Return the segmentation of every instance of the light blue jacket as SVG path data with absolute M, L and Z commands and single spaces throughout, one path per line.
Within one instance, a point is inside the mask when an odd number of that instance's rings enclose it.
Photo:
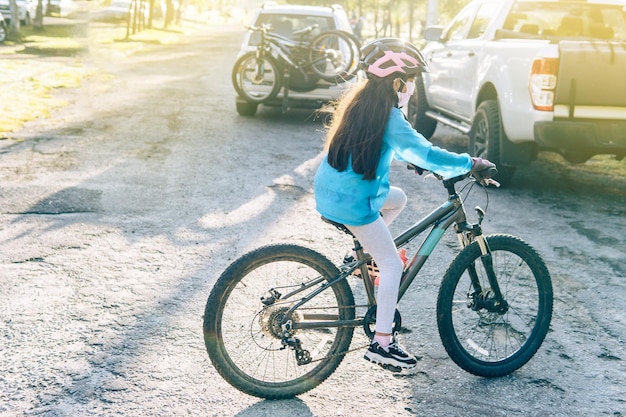
M 411 163 L 424 169 L 437 173 L 445 178 L 449 178 L 465 174 L 471 170 L 472 160 L 468 154 L 457 154 L 434 146 L 413 128 L 404 116 L 400 109 L 393 107 L 384 132 L 382 149 L 375 180 L 363 180 L 362 175 L 354 172 L 350 160 L 345 171 L 340 172 L 329 165 L 325 154 L 314 180 L 314 189 L 317 211 L 325 217 L 339 223 L 358 226 L 368 224 L 376 220 L 389 192 L 389 170 L 393 159 Z

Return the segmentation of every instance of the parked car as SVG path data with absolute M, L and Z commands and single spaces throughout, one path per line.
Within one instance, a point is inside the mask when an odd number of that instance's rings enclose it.
M 44 0 L 46 4 L 45 11 L 46 9 L 45 15 L 50 15 L 54 13 L 59 15 L 61 8 L 61 0 Z
M 6 40 L 8 29 L 6 24 L 3 18 L 2 14 L 0 14 L 0 43 L 4 42 Z
M 45 14 L 49 16 L 54 14 L 58 16 L 67 17 L 71 16 L 77 12 L 78 8 L 77 4 L 72 0 L 42 0 L 47 4 L 44 6 Z
M 287 38 L 293 38 L 294 32 L 313 25 L 318 25 L 313 35 L 332 30 L 342 30 L 353 36 L 351 24 L 345 11 L 341 6 L 335 5 L 329 7 L 294 5 L 279 5 L 272 3 L 267 3 L 257 10 L 250 24 L 256 27 L 267 24 L 271 25 L 273 31 Z M 344 90 L 347 83 L 334 83 L 321 80 L 314 80 L 312 84 L 305 85 L 298 81 L 298 74 L 294 72 L 291 76 L 290 88 L 288 94 L 289 108 L 319 108 L 330 101 L 337 99 Z M 259 41 L 260 34 L 246 31 L 241 48 L 238 54 L 237 58 L 250 51 L 255 51 Z M 257 112 L 258 103 L 249 102 L 237 95 L 236 100 L 236 109 L 240 115 L 253 115 Z M 270 100 L 263 102 L 263 106 L 284 106 L 283 98 L 284 94 L 282 88 L 277 96 Z
M 20 20 L 21 25 L 27 26 L 31 24 L 31 20 L 34 19 L 36 11 L 37 4 L 37 0 L 15 0 L 18 8 L 18 17 Z M 10 4 L 9 0 L 0 0 L 0 11 L 6 23 L 9 24 L 11 19 L 11 13 Z
M 109 6 L 99 10 L 93 11 L 91 14 L 91 19 L 98 21 L 112 22 L 127 21 L 134 12 L 135 4 L 130 0 L 112 0 Z M 147 20 L 149 12 L 149 2 L 143 2 L 141 3 L 137 2 L 140 14 L 143 11 L 144 16 Z
M 626 7 L 623 0 L 587 0 L 565 1 L 541 0 L 473 0 L 445 27 L 428 27 L 424 36 L 428 42 L 422 51 L 431 71 L 417 80 L 415 94 L 409 108 L 409 117 L 418 131 L 429 138 L 438 123 L 452 127 L 468 135 L 468 150 L 472 155 L 485 157 L 498 165 L 498 178 L 503 183 L 509 181 L 516 167 L 532 162 L 540 151 L 556 152 L 572 163 L 580 163 L 595 155 L 614 155 L 619 159 L 626 157 L 626 48 Z

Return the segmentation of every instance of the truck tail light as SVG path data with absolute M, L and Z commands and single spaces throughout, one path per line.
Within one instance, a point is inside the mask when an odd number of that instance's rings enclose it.
M 531 99 L 533 106 L 536 110 L 547 111 L 553 111 L 558 69 L 558 58 L 535 58 L 533 61 L 529 81 L 529 90 Z

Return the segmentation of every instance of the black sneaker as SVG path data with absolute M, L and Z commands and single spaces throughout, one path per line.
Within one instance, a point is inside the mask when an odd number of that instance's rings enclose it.
M 384 348 L 377 342 L 372 342 L 364 356 L 365 359 L 371 362 L 379 365 L 384 368 L 397 373 L 403 369 L 409 369 L 416 366 L 418 358 L 404 351 L 404 349 L 394 340 L 388 347 Z

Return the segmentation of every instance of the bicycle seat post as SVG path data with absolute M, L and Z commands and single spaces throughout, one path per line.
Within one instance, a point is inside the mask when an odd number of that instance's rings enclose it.
M 376 299 L 374 287 L 370 278 L 369 273 L 367 266 L 367 263 L 363 262 L 363 264 L 359 267 L 361 270 L 361 277 L 363 281 L 366 291 L 368 302 L 371 306 L 372 305 L 376 304 Z M 364 250 L 362 246 L 356 237 L 352 235 L 354 245 L 353 249 L 356 255 L 356 259 L 360 261 L 365 261 L 366 256 Z
M 363 248 L 358 240 L 355 236 L 352 236 L 354 245 L 353 249 L 356 255 L 356 259 L 360 260 L 364 259 L 365 254 Z

